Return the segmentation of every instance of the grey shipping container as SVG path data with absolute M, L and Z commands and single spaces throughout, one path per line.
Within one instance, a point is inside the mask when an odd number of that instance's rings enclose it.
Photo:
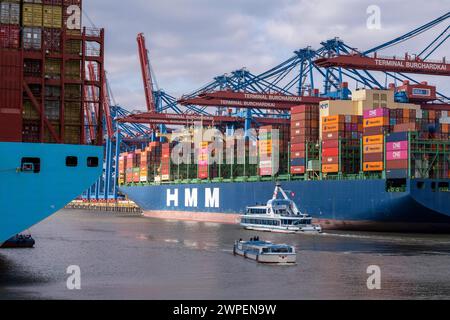
M 58 101 L 45 101 L 45 114 L 48 119 L 48 120 L 52 121 L 59 120 L 60 118 L 60 102 Z
M 15 3 L 4 1 L 2 1 L 0 5 L 0 23 L 2 24 L 19 25 L 20 21 L 20 3 Z
M 40 50 L 42 46 L 42 29 L 40 28 L 24 28 L 23 31 L 23 48 L 26 50 Z

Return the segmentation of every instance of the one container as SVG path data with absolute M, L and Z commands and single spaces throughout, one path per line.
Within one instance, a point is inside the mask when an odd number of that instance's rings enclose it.
M 23 48 L 26 50 L 41 50 L 42 46 L 42 29 L 40 28 L 35 28 L 25 27 L 23 30 L 22 43 L 23 41 Z
M 20 27 L 16 25 L 0 25 L 0 48 L 18 49 L 20 46 Z

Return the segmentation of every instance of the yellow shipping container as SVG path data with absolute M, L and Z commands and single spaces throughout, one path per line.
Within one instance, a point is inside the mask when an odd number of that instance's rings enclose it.
M 384 166 L 383 162 L 365 162 L 363 165 L 363 171 L 366 172 L 379 171 L 383 171 L 384 167 Z
M 43 26 L 47 28 L 58 28 L 58 29 L 62 28 L 62 7 L 49 5 L 44 5 L 43 10 Z
M 376 135 L 372 136 L 365 136 L 363 139 L 363 144 L 364 146 L 369 145 L 375 145 L 384 144 L 384 136 L 382 135 Z
M 25 4 L 23 5 L 22 14 L 23 21 L 22 23 L 24 27 L 42 27 L 43 25 L 43 8 L 42 4 Z

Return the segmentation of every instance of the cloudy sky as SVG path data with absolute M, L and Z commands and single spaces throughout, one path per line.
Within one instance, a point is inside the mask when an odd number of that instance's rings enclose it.
M 323 40 L 339 37 L 353 47 L 367 50 L 428 22 L 450 10 L 450 0 L 427 0 L 425 6 L 423 0 L 372 0 L 368 1 L 362 0 L 134 0 L 122 1 L 100 0 L 84 0 L 84 25 L 89 26 L 90 20 L 107 29 L 107 64 L 108 76 L 117 102 L 130 109 L 143 109 L 145 104 L 136 43 L 136 36 L 140 31 L 145 33 L 152 63 L 159 86 L 169 93 L 177 97 L 190 92 L 209 82 L 216 76 L 245 67 L 256 74 L 266 70 L 291 57 L 294 50 L 310 46 L 317 48 Z M 395 54 L 399 55 L 405 52 L 418 53 L 432 40 L 433 33 L 428 33 L 389 51 L 383 51 L 385 55 Z M 374 4 L 381 8 L 381 30 L 371 30 L 367 28 L 367 7 Z M 433 57 L 450 57 L 450 40 Z M 448 81 L 436 76 L 429 81 L 449 89 Z M 437 30 L 443 31 L 443 26 Z

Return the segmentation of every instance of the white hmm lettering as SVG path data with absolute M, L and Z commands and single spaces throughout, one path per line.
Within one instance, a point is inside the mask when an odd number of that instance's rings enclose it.
M 170 189 L 167 189 L 167 193 L 166 202 L 167 207 L 168 207 L 172 206 L 172 202 L 174 207 L 178 207 L 179 203 L 178 194 L 178 189 L 175 189 L 173 195 Z
M 212 191 L 210 188 L 206 188 L 205 191 L 205 207 L 208 208 L 220 208 L 220 189 L 218 188 L 214 188 Z
M 198 207 L 198 189 L 194 189 L 190 190 L 191 189 L 185 189 L 185 207 Z

